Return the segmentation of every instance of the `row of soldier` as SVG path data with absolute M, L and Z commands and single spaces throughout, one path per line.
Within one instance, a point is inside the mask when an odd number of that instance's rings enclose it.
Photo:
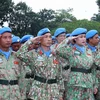
M 50 30 L 48 28 L 44 28 L 39 31 L 36 38 L 31 35 L 26 35 L 21 38 L 21 39 L 17 36 L 12 36 L 12 30 L 8 27 L 4 27 L 0 29 L 0 90 L 0 100 L 100 100 L 100 71 L 99 73 L 100 67 L 100 55 L 99 38 L 98 31 L 96 30 L 91 30 L 87 32 L 87 29 L 83 28 L 78 28 L 74 30 L 71 34 L 66 34 L 66 29 L 64 28 L 59 28 L 55 31 L 54 36 L 51 36 Z

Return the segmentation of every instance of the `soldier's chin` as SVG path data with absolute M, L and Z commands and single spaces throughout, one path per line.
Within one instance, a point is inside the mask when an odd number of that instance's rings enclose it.
M 85 46 L 86 44 L 87 43 L 82 43 L 82 46 Z
M 5 47 L 9 48 L 11 45 L 5 45 Z

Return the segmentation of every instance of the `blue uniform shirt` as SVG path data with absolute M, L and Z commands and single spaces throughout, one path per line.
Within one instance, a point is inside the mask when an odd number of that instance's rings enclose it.
M 8 61 L 9 55 L 10 57 L 11 51 L 9 50 L 8 52 L 2 51 L 0 48 L 0 53 L 2 53 Z
M 45 52 L 41 46 L 40 48 L 44 54 L 48 57 L 50 56 L 51 52 L 51 50 L 46 51 Z
M 85 47 L 84 46 L 80 46 L 76 44 L 74 45 L 77 49 L 78 50 L 82 53 L 85 53 Z
M 96 52 L 96 47 L 95 46 L 91 46 L 91 45 L 87 43 L 88 47 L 90 48 L 92 52 Z

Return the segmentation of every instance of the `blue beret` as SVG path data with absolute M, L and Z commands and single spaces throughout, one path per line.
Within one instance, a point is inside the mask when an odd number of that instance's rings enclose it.
M 33 35 L 26 35 L 21 38 L 21 43 L 23 43 L 30 39 L 34 37 Z
M 12 43 L 20 42 L 20 37 L 16 36 L 13 36 L 12 39 Z
M 55 36 L 52 36 L 53 41 L 55 38 L 56 40 Z
M 66 34 L 66 37 L 70 37 L 71 34 Z
M 86 35 L 86 39 L 87 39 L 91 38 L 97 34 L 98 34 L 98 31 L 96 30 L 91 30 L 87 32 Z
M 11 33 L 12 32 L 11 28 L 7 27 L 2 27 L 4 28 L 0 28 L 0 34 L 2 34 L 6 32 L 10 32 Z
M 66 29 L 64 28 L 59 28 L 55 31 L 54 36 L 57 37 L 59 35 L 63 33 L 66 33 Z
M 47 33 L 50 33 L 50 30 L 48 28 L 44 28 L 42 29 L 38 32 L 37 36 L 41 36 Z
M 71 36 L 76 36 L 82 34 L 86 34 L 87 30 L 88 29 L 82 28 L 76 28 L 71 34 Z

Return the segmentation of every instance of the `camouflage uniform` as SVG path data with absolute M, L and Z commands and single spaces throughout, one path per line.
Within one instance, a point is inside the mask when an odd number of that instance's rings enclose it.
M 64 59 L 66 58 L 61 57 L 59 58 L 58 56 L 58 59 L 60 64 L 59 65 L 62 69 L 62 76 L 64 80 L 64 87 L 65 89 L 63 99 L 65 100 L 65 99 L 67 88 L 66 83 L 67 85 L 68 74 L 69 76 L 70 70 L 68 60 Z M 56 43 L 52 45 L 51 48 L 51 49 L 54 53 L 56 49 L 59 44 Z
M 67 87 L 67 93 L 66 100 L 94 100 L 93 91 L 94 87 L 97 87 L 97 83 L 95 83 L 94 75 L 90 72 L 93 72 L 90 70 L 92 70 L 91 68 L 93 64 L 94 61 L 93 56 L 91 50 L 90 50 L 86 48 L 86 52 L 83 54 L 78 50 L 77 49 L 77 48 L 73 46 L 73 47 L 68 46 L 70 45 L 66 45 L 68 40 L 67 39 L 65 40 L 57 47 L 56 51 L 57 55 L 62 57 L 68 59 L 71 70 L 71 71 L 68 78 Z
M 18 82 L 18 80 L 20 76 L 20 71 L 19 64 L 20 64 L 19 60 L 15 57 L 15 53 L 13 52 L 11 52 L 11 54 L 8 60 L 7 61 L 5 57 L 1 52 L 0 55 L 0 100 L 22 100 L 21 98 Z
M 33 100 L 59 100 L 60 97 L 62 97 L 64 88 L 63 83 L 61 72 L 61 67 L 60 67 L 58 62 L 53 54 L 52 54 L 48 57 L 39 49 L 38 48 L 37 52 L 34 50 L 28 52 L 27 47 L 31 44 L 31 40 L 30 40 L 26 42 L 20 49 L 17 53 L 17 56 L 30 67 L 33 73 L 34 81 L 33 81 L 31 89 L 30 88 L 29 98 Z
M 32 80 L 29 76 L 31 72 L 31 69 L 27 66 L 26 65 L 23 61 L 21 67 L 21 76 L 19 80 L 19 84 L 21 95 L 21 96 L 23 100 L 26 99 L 29 92 L 30 88 L 32 84 L 31 80 L 32 82 Z
M 97 71 L 96 76 L 98 79 L 99 84 L 98 89 L 98 91 L 96 95 L 96 100 L 100 100 L 100 67 L 97 66 L 95 67 L 97 67 Z M 96 59 L 95 62 L 96 60 L 96 65 L 99 65 L 100 66 L 100 61 L 99 63 L 100 59 L 100 52 L 99 54 L 100 50 L 100 45 L 97 46 L 97 51 L 95 55 Z M 98 60 L 97 58 L 98 56 Z

